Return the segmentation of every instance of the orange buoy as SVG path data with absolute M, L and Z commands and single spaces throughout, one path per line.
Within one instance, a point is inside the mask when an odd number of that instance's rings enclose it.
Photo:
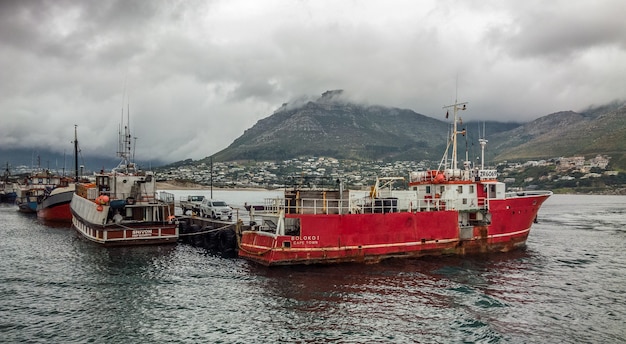
M 105 195 L 101 195 L 100 197 L 103 205 L 104 204 L 105 204 L 109 202 L 109 196 Z
M 103 206 L 102 205 L 98 205 L 96 209 L 98 209 L 96 210 L 100 212 L 103 211 Z
M 440 173 L 436 175 L 435 179 L 435 183 L 441 183 L 445 181 L 445 176 L 441 173 Z

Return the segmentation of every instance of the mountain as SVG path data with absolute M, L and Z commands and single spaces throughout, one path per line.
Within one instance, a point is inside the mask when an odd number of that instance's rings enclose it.
M 360 105 L 344 100 L 341 90 L 326 91 L 319 99 L 301 104 L 284 104 L 270 116 L 259 121 L 229 146 L 212 157 L 217 161 L 248 160 L 283 160 L 301 156 L 326 156 L 342 159 L 369 160 L 439 160 L 445 149 L 450 130 L 450 120 L 439 120 L 416 113 L 410 110 L 378 106 Z M 579 112 L 567 111 L 553 113 L 524 124 L 495 122 L 469 122 L 461 124 L 460 129 L 468 129 L 465 138 L 459 136 L 459 152 L 469 151 L 468 157 L 480 156 L 479 135 L 485 129 L 489 141 L 486 151 L 486 160 L 494 162 L 509 161 L 523 161 L 580 155 L 591 157 L 599 154 L 610 155 L 612 168 L 626 169 L 626 107 L 621 103 L 616 102 Z M 459 160 L 463 160 L 463 153 L 459 153 Z
M 282 160 L 300 156 L 326 156 L 342 159 L 367 160 L 439 160 L 445 149 L 449 130 L 448 123 L 404 109 L 354 104 L 343 99 L 341 90 L 326 91 L 319 99 L 297 106 L 285 104 L 270 116 L 257 122 L 253 127 L 247 130 L 229 146 L 212 157 L 218 161 L 245 160 Z M 489 123 L 490 130 L 507 130 L 520 125 L 516 124 Z
M 450 130 L 451 119 L 434 119 L 406 109 L 356 104 L 345 99 L 341 90 L 326 92 L 316 100 L 291 104 L 285 103 L 271 115 L 259 121 L 223 150 L 211 156 L 216 161 L 254 160 L 259 161 L 279 161 L 305 156 L 319 156 L 366 161 L 423 160 L 439 161 L 445 150 Z M 615 102 L 578 112 L 563 111 L 547 115 L 528 123 L 476 122 L 464 122 L 459 129 L 466 129 L 466 136 L 459 136 L 459 161 L 464 160 L 466 149 L 471 160 L 480 155 L 478 139 L 484 127 L 488 141 L 485 153 L 488 162 L 537 160 L 582 155 L 588 158 L 601 154 L 611 156 L 610 168 L 626 171 L 626 106 L 622 103 Z M 0 149 L 0 163 L 5 164 L 47 168 L 56 171 L 73 170 L 73 156 L 46 151 L 18 150 L 4 150 Z M 78 162 L 88 170 L 108 169 L 117 165 L 120 160 L 89 157 L 81 157 Z M 172 166 L 208 162 L 208 157 L 195 162 L 189 159 L 168 165 Z M 164 165 L 156 161 L 136 162 L 147 169 Z
M 588 157 L 603 154 L 611 156 L 611 162 L 615 167 L 626 168 L 626 106 L 618 103 L 613 103 L 601 107 L 591 108 L 581 112 L 567 111 L 559 112 L 548 115 L 509 131 L 496 134 L 489 138 L 489 147 L 497 152 L 494 160 L 498 161 L 509 160 L 525 160 L 579 155 Z

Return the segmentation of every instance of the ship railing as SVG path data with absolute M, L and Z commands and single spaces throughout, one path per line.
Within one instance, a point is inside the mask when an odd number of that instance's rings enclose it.
M 283 210 L 288 214 L 339 214 L 372 213 L 415 212 L 452 210 L 465 211 L 489 210 L 489 198 L 480 198 L 472 200 L 441 198 L 393 197 L 381 198 L 374 198 L 367 196 L 358 198 L 342 199 L 302 198 L 303 199 L 275 198 L 265 199 L 263 207 L 251 208 L 251 218 L 267 214 L 276 214 Z
M 175 195 L 171 193 L 164 191 L 159 191 L 157 195 L 158 195 L 157 198 L 158 200 L 169 204 L 169 203 L 174 204 L 175 202 Z
M 509 192 L 505 193 L 505 197 L 508 198 L 523 197 L 544 196 L 549 196 L 553 194 L 553 192 L 551 191 L 539 190 L 527 190 L 525 191 L 521 191 Z

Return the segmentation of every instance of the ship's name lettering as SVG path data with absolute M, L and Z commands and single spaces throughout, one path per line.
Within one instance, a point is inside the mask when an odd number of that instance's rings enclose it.
M 319 236 L 291 236 L 291 241 L 315 241 L 319 240 Z
M 480 170 L 479 173 L 479 177 L 482 178 L 496 178 L 497 176 L 497 170 Z
M 152 234 L 152 230 L 133 230 L 132 233 L 132 237 L 142 237 L 151 236 Z

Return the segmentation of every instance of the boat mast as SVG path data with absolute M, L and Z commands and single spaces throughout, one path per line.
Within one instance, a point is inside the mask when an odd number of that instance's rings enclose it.
M 77 130 L 77 125 L 75 125 L 75 131 L 74 148 L 75 176 L 75 181 L 78 182 L 79 180 L 78 160 L 78 149 Z
M 124 125 L 123 114 L 123 107 L 122 110 L 122 122 L 119 128 L 119 135 L 118 150 L 117 155 L 123 159 L 118 167 L 122 167 L 128 174 L 130 168 L 134 168 L 131 161 L 132 156 L 131 153 L 131 136 L 129 126 L 129 108 L 128 106 L 127 121 L 126 125 Z M 123 130 L 121 129 L 123 125 Z
M 481 147 L 481 170 L 484 170 L 484 155 L 485 147 L 488 141 L 488 140 L 484 138 L 485 136 L 485 123 L 483 123 L 483 131 L 482 136 L 479 140 L 479 143 Z
M 453 161 L 451 166 L 452 170 L 457 170 L 457 136 L 459 133 L 457 129 L 458 113 L 459 110 L 466 110 L 466 106 L 467 102 L 459 103 L 455 98 L 455 103 L 451 105 L 445 106 L 444 105 L 443 109 L 447 109 L 452 108 L 453 110 L 453 123 L 452 142 L 453 146 L 452 157 Z

